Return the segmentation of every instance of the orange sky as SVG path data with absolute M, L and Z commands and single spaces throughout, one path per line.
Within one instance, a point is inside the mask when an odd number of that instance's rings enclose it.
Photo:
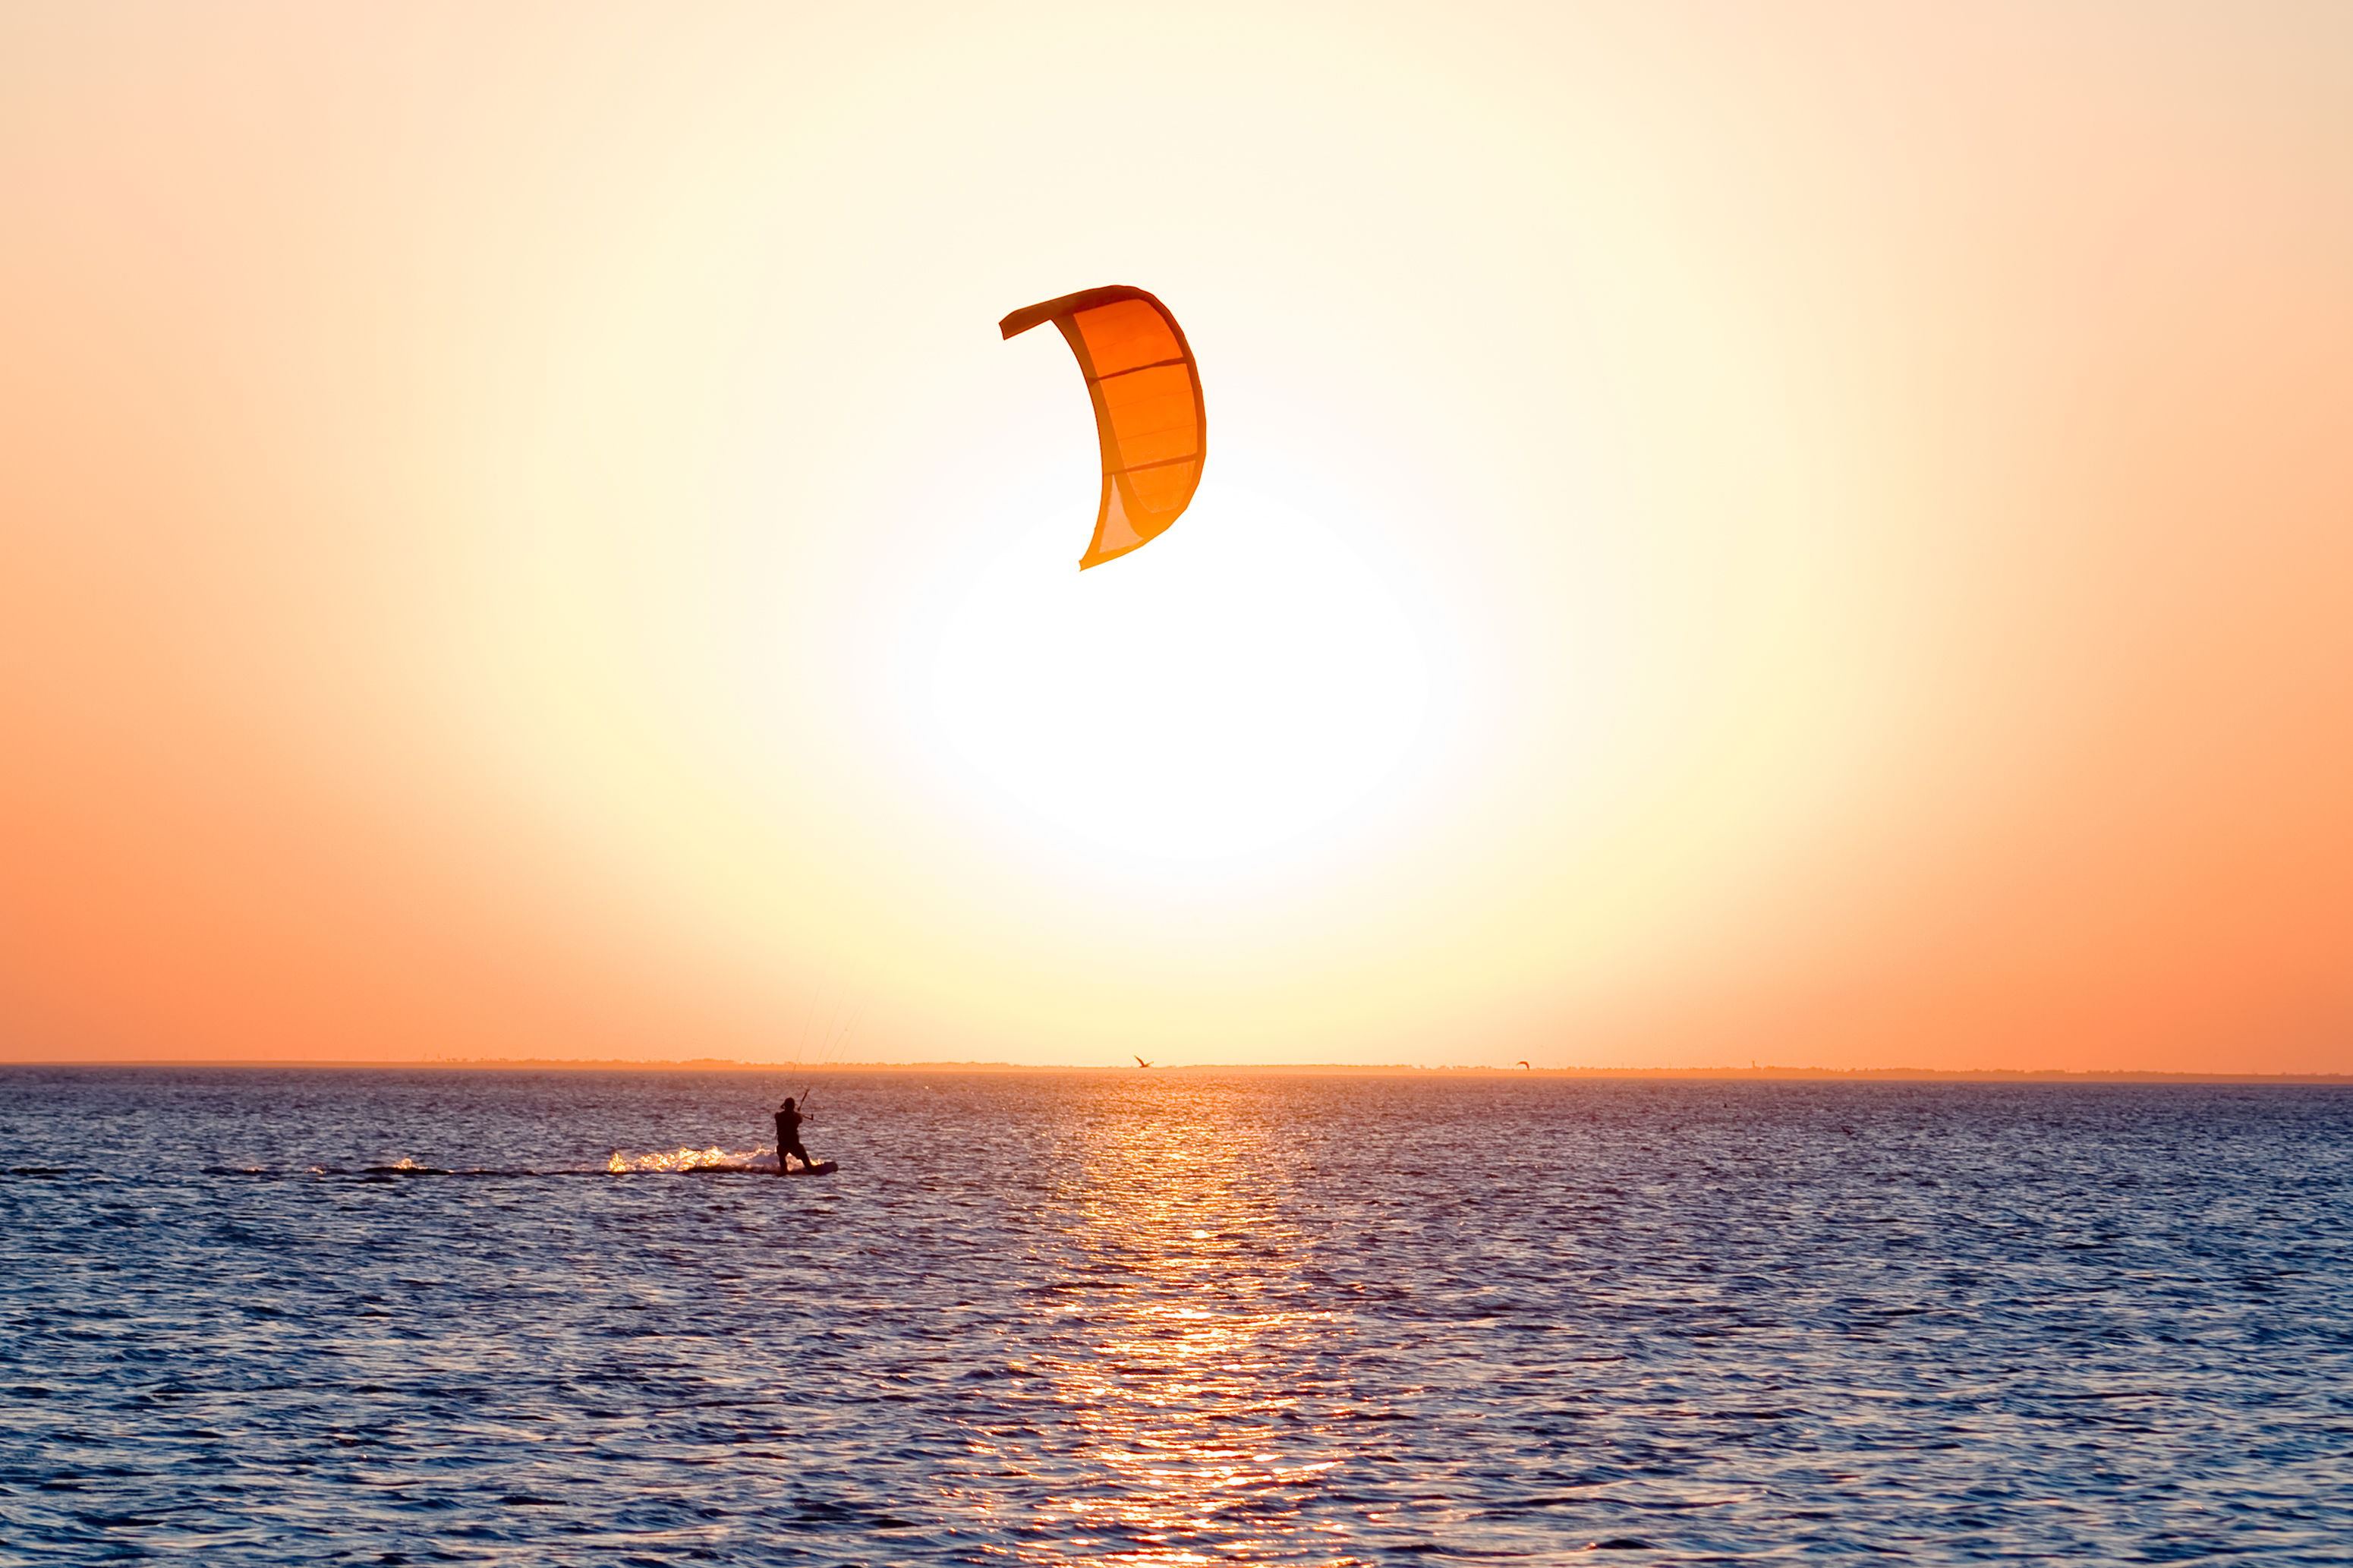
M 849 1058 L 1483 1061 L 2353 1071 L 2353 13 L 2339 4 L 1335 5 L 1054 5 L 18 4 L 0 29 L 0 1057 L 789 1056 L 854 1012 Z M 1204 369 L 1211 456 L 1191 513 L 1146 550 L 1079 575 L 1097 485 L 1083 388 L 1050 333 L 997 341 L 1008 310 L 1113 281 L 1149 288 L 1177 311 Z

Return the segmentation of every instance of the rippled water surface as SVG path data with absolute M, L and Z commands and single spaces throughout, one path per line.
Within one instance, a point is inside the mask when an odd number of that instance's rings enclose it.
M 834 1177 L 664 1170 L 760 1155 L 782 1080 L 750 1075 L 16 1070 L 0 1078 L 0 1562 L 665 1563 L 1725 1563 L 1872 1552 L 1922 1560 L 2353 1563 L 2353 1268 L 2347 1258 L 2353 1093 L 2337 1089 L 1029 1075 L 840 1075 L 818 1089 L 805 1138 Z

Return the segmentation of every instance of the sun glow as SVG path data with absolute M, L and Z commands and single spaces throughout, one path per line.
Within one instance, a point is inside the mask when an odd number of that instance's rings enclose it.
M 13 7 L 0 26 L 0 419 L 14 438 L 0 470 L 1 1055 L 768 1057 L 817 994 L 871 999 L 864 1052 L 902 1058 L 1556 1061 L 2339 1068 L 2353 1012 L 2346 950 L 2353 630 L 2341 605 L 2353 479 L 2334 415 L 2353 401 L 2346 7 L 1431 6 L 1113 8 L 1093 5 L 299 7 Z M 1204 376 L 1207 466 L 1182 521 L 1142 551 L 1082 574 L 1103 456 L 1084 381 L 1052 333 L 1001 338 L 1007 310 L 1122 279 L 1176 310 Z M 1082 89 L 1114 60 L 1129 115 Z
M 1235 871 L 1331 845 L 1394 816 L 1437 750 L 1441 727 L 1433 713 L 1441 663 L 1429 629 L 1340 530 L 1259 492 L 1213 488 L 1183 527 L 1137 557 L 1082 574 L 1071 569 L 1071 529 L 1061 519 L 1025 531 L 977 576 L 931 640 L 923 687 L 907 694 L 909 712 L 949 790 L 978 799 L 1020 831 L 1090 860 L 1137 870 Z

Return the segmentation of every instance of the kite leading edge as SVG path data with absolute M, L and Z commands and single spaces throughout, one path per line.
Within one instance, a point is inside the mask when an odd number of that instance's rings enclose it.
M 1082 570 L 1131 552 L 1164 531 L 1182 515 L 1198 488 L 1205 452 L 1206 422 L 1198 372 L 1182 330 L 1163 303 L 1144 289 L 1110 285 L 1061 297 L 1014 311 L 998 323 L 1006 340 L 1051 320 L 1068 342 L 1085 378 L 1096 417 L 1103 471 L 1103 488 L 1092 540 L 1080 564 Z

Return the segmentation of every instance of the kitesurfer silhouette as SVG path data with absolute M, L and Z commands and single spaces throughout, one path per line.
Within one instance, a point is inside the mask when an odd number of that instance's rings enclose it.
M 788 1156 L 797 1156 L 806 1169 L 814 1169 L 816 1164 L 798 1139 L 798 1129 L 803 1118 L 792 1098 L 786 1098 L 774 1117 L 777 1148 L 777 1172 L 781 1174 L 788 1169 Z

